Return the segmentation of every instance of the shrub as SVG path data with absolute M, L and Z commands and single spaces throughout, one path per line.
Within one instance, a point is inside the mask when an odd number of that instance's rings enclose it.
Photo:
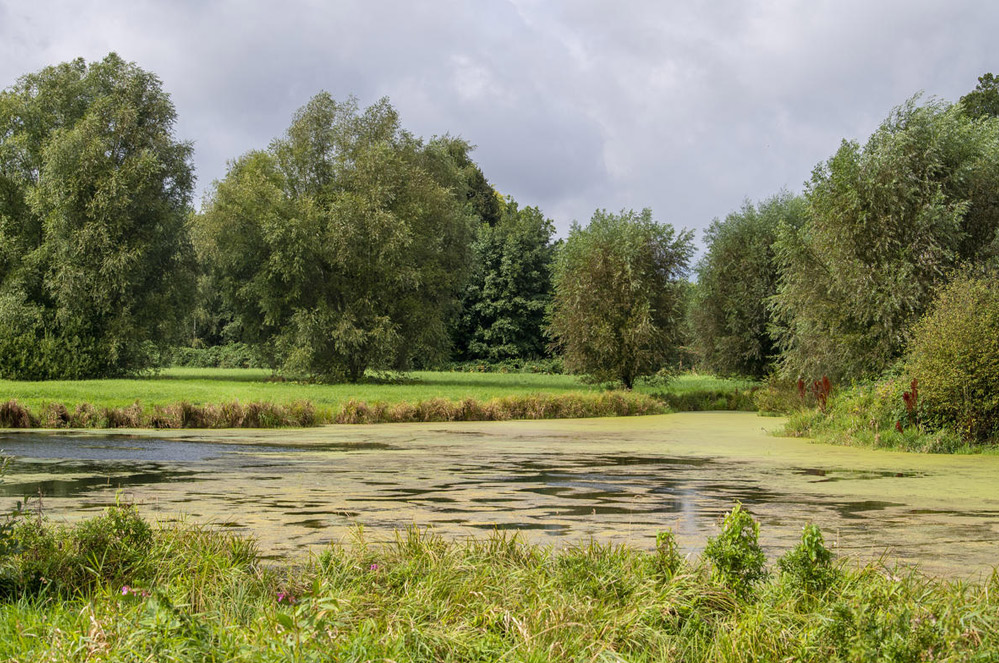
M 908 355 L 907 368 L 918 383 L 927 423 L 941 427 L 952 426 L 960 431 L 966 441 L 980 443 L 995 439 L 999 429 L 999 285 L 994 275 L 979 277 L 965 275 L 957 278 L 942 290 L 930 312 L 917 324 Z
M 725 517 L 720 535 L 709 539 L 704 551 L 704 557 L 712 564 L 712 577 L 730 587 L 740 596 L 747 597 L 756 583 L 766 577 L 766 562 L 764 554 L 758 542 L 759 525 L 743 507 L 739 501 Z
M 173 348 L 171 359 L 174 366 L 201 368 L 262 368 L 266 367 L 254 347 L 243 343 L 232 343 L 204 348 L 184 347 Z
M 84 521 L 69 529 L 53 526 L 38 518 L 22 519 L 16 525 L 12 537 L 17 549 L 14 560 L 16 584 L 20 590 L 32 593 L 50 589 L 71 594 L 92 589 L 98 585 L 109 586 L 116 589 L 125 583 L 139 581 L 147 577 L 151 571 L 149 553 L 153 543 L 153 531 L 132 506 L 119 504 L 109 508 L 100 516 Z
M 74 563 L 86 574 L 81 580 L 85 583 L 99 581 L 115 586 L 128 582 L 134 577 L 141 576 L 153 538 L 152 529 L 132 505 L 115 504 L 98 517 L 82 522 L 73 532 Z
M 778 560 L 778 565 L 782 573 L 791 580 L 792 584 L 812 593 L 824 591 L 831 583 L 836 574 L 832 564 L 833 555 L 831 551 L 825 547 L 822 533 L 816 525 L 810 523 L 805 526 L 802 534 L 801 543 Z

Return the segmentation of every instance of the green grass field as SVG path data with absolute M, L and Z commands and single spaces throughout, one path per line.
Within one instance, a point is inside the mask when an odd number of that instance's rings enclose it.
M 261 369 L 225 369 L 169 368 L 153 376 L 131 379 L 29 382 L 0 380 L 0 401 L 14 399 L 34 410 L 52 402 L 62 403 L 71 408 L 84 402 L 99 407 L 125 407 L 138 400 L 144 406 L 164 406 L 183 401 L 198 405 L 236 401 L 245 402 L 267 402 L 283 405 L 298 401 L 309 401 L 319 408 L 336 407 L 350 400 L 387 404 L 424 401 L 435 398 L 454 400 L 470 398 L 480 401 L 501 397 L 543 393 L 556 394 L 603 391 L 600 386 L 583 383 L 576 376 L 514 373 L 412 372 L 401 382 L 327 385 L 268 381 L 272 373 Z M 685 394 L 706 390 L 729 391 L 750 386 L 750 382 L 686 374 L 675 379 L 666 390 L 670 393 Z M 638 385 L 637 391 L 647 393 L 662 391 L 662 386 Z

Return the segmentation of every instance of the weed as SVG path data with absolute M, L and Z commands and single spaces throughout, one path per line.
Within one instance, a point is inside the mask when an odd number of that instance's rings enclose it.
M 733 508 L 724 518 L 720 535 L 709 539 L 704 551 L 704 556 L 712 565 L 714 578 L 734 590 L 736 594 L 744 598 L 750 595 L 754 585 L 767 576 L 765 556 L 758 542 L 759 525 L 743 507 L 740 501 Z

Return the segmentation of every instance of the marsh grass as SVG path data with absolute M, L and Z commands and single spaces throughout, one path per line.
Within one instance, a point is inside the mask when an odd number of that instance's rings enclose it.
M 197 405 L 185 401 L 167 406 L 144 407 L 137 401 L 126 408 L 96 407 L 85 403 L 77 405 L 73 411 L 60 404 L 48 404 L 35 414 L 14 400 L 6 403 L 7 411 L 15 413 L 0 422 L 0 427 L 15 428 L 201 428 L 251 428 L 306 427 L 324 424 L 353 424 L 508 420 L 598 417 L 658 414 L 668 411 L 659 401 L 647 395 L 633 392 L 598 392 L 594 393 L 536 394 L 498 398 L 483 402 L 470 398 L 455 401 L 439 398 L 411 403 L 370 403 L 351 399 L 339 406 L 318 409 L 309 401 L 280 404 L 262 402 Z
M 302 427 L 333 423 L 442 422 L 625 416 L 695 410 L 752 409 L 753 383 L 692 374 L 677 376 L 665 387 L 647 383 L 629 392 L 585 384 L 571 376 L 535 374 L 416 373 L 404 380 L 374 380 L 358 385 L 320 385 L 273 381 L 266 372 L 249 369 L 173 369 L 158 378 L 75 382 L 0 382 L 0 394 L 17 397 L 0 403 L 0 428 L 265 428 L 287 426 Z M 124 392 L 134 396 L 122 404 Z
M 63 581 L 81 576 L 74 572 L 54 575 L 47 585 L 22 586 L 0 602 L 0 659 L 23 661 L 340 661 L 665 661 L 858 661 L 995 660 L 999 653 L 999 575 L 978 583 L 946 582 L 881 563 L 854 568 L 840 561 L 817 588 L 774 566 L 752 588 L 728 586 L 706 562 L 628 547 L 589 542 L 563 549 L 530 545 L 505 532 L 455 542 L 416 528 L 399 533 L 392 544 L 370 544 L 359 529 L 353 541 L 334 545 L 306 562 L 265 565 L 248 539 L 191 525 L 152 530 L 152 542 L 144 548 L 148 559 L 131 578 L 106 577 L 98 567 L 96 581 L 81 585 Z M 3 561 L 4 573 L 17 572 L 26 552 Z M 63 542 L 79 539 L 73 527 L 48 534 Z

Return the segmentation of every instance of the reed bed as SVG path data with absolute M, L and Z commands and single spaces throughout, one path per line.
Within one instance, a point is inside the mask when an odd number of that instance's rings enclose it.
M 372 403 L 350 399 L 341 405 L 318 407 L 308 400 L 285 403 L 232 401 L 226 403 L 201 405 L 185 402 L 168 405 L 144 406 L 138 401 L 127 407 L 99 407 L 84 402 L 71 409 L 60 403 L 48 403 L 33 411 L 15 399 L 0 403 L 0 428 L 160 428 L 251 428 L 306 427 L 327 424 L 354 424 L 576 418 L 658 414 L 668 411 L 662 403 L 647 394 L 617 391 L 509 396 L 482 401 L 472 398 L 457 400 L 434 398 L 414 402 Z

